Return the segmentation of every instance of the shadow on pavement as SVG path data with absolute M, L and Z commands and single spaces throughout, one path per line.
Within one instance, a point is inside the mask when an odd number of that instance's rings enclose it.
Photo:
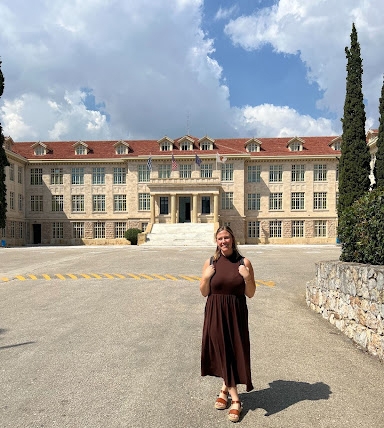
M 37 342 L 31 341 L 28 342 L 21 343 L 10 345 L 0 346 L 0 350 L 3 349 L 5 349 L 17 347 L 25 345 L 33 344 Z
M 244 404 L 243 416 L 249 411 L 261 408 L 266 411 L 265 416 L 269 416 L 279 412 L 301 401 L 310 400 L 312 401 L 329 399 L 331 392 L 329 385 L 319 382 L 312 384 L 305 382 L 279 380 L 269 383 L 269 388 L 244 394 L 240 394 L 240 399 Z

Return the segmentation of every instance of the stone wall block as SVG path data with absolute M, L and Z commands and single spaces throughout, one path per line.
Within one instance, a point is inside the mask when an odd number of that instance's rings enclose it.
M 378 272 L 377 274 L 376 283 L 376 287 L 378 291 L 382 291 L 384 288 L 384 274 L 382 272 Z

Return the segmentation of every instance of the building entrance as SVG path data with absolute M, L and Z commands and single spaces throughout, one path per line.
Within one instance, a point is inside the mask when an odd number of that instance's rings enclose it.
M 41 244 L 41 224 L 33 224 L 33 244 Z
M 191 198 L 189 197 L 179 197 L 179 223 L 191 222 Z

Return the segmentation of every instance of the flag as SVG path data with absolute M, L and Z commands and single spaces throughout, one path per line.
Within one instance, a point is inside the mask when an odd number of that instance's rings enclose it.
M 201 160 L 196 154 L 195 159 L 195 161 L 198 166 L 200 166 L 202 161 Z
M 227 158 L 221 155 L 220 156 L 218 152 L 216 155 L 216 162 L 219 163 L 225 163 L 227 159 Z
M 152 170 L 152 159 L 153 158 L 149 157 L 147 162 L 147 166 L 148 170 L 152 171 L 150 170 Z
M 178 169 L 178 165 L 175 159 L 173 153 L 172 156 L 172 169 L 173 171 Z

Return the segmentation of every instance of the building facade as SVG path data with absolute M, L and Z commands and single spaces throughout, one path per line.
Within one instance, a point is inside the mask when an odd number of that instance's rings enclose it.
M 124 231 L 133 227 L 147 232 L 154 223 L 214 223 L 230 225 L 241 244 L 256 244 L 260 243 L 283 244 L 336 243 L 337 234 L 338 160 L 340 156 L 341 137 L 316 137 L 229 139 L 198 138 L 187 135 L 175 140 L 165 136 L 161 140 L 29 142 L 16 143 L 9 137 L 5 139 L 5 149 L 10 165 L 6 170 L 7 202 L 7 223 L 5 229 L 0 229 L 0 238 L 9 245 L 43 244 L 68 245 L 95 243 L 125 244 Z M 376 133 L 372 130 L 369 136 L 370 150 L 374 154 Z

